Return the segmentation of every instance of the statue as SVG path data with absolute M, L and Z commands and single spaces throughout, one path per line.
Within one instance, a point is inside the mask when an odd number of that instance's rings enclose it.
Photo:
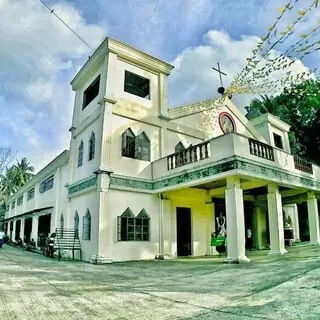
M 226 235 L 226 229 L 225 225 L 226 223 L 226 219 L 222 214 L 222 212 L 220 212 L 220 216 L 218 217 L 216 217 L 217 224 L 218 228 L 218 236 L 225 237 Z

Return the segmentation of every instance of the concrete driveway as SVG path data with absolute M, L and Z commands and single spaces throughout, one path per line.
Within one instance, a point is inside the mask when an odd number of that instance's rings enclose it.
M 300 319 L 320 319 L 320 247 L 302 247 L 290 248 L 289 254 L 282 256 L 266 256 L 266 252 L 256 252 L 248 253 L 253 263 L 242 265 L 229 265 L 222 263 L 223 258 L 195 258 L 174 260 L 122 263 L 99 266 L 86 263 L 65 261 L 59 262 L 34 253 L 25 252 L 21 249 L 5 246 L 0 251 L 0 319 L 130 319 L 195 319 L 199 320 L 208 319 L 283 319 L 287 320 Z

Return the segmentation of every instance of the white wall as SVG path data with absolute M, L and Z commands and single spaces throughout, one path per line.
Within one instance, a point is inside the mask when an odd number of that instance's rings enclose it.
M 76 94 L 77 96 L 77 106 L 76 104 L 77 112 L 78 117 L 77 115 L 75 126 L 79 125 L 95 111 L 101 107 L 98 103 L 102 98 L 104 95 L 105 91 L 105 87 L 103 87 L 104 80 L 103 82 L 102 78 L 106 76 L 106 72 L 103 72 L 103 66 L 102 64 L 94 73 L 90 75 L 89 73 L 88 78 L 88 80 L 78 89 Z M 84 93 L 85 91 L 91 84 L 100 74 L 100 82 L 99 93 L 97 97 L 93 100 L 82 110 Z
M 119 99 L 123 99 L 129 102 L 145 107 L 148 115 L 158 115 L 159 111 L 159 90 L 158 92 L 159 75 L 136 66 L 120 60 L 116 60 L 117 65 L 116 69 L 117 71 L 116 77 L 112 80 L 116 82 L 115 89 L 115 96 Z M 124 91 L 125 70 L 146 78 L 150 80 L 150 100 L 128 93 Z
M 112 142 L 111 165 L 115 173 L 131 176 L 136 176 L 140 174 L 152 161 L 154 161 L 160 157 L 160 128 L 152 125 L 143 123 L 126 118 L 114 115 L 112 117 Z M 151 147 L 151 162 L 146 161 L 129 158 L 121 156 L 121 144 L 122 134 L 130 127 L 136 136 L 137 135 L 144 131 L 147 135 L 150 140 Z M 147 175 L 146 178 L 151 178 L 151 176 Z
M 99 217 L 98 194 L 96 191 L 91 191 L 72 198 L 71 197 L 70 203 L 70 207 L 64 219 L 65 228 L 74 229 L 74 219 L 75 213 L 77 210 L 79 217 L 79 235 L 82 251 L 82 258 L 84 261 L 88 261 L 91 255 L 97 254 L 97 249 L 99 226 Z M 91 240 L 83 240 L 83 218 L 86 213 L 87 209 L 89 209 L 91 216 Z
M 217 107 L 207 111 L 200 112 L 181 118 L 171 121 L 179 124 L 203 131 L 206 135 L 206 139 L 210 139 L 224 134 L 221 129 L 219 123 L 219 117 L 220 113 L 225 112 L 229 114 L 235 122 L 236 128 L 237 133 L 246 135 L 252 137 L 251 133 L 248 130 L 244 124 L 238 118 L 232 111 L 232 110 L 225 105 Z
M 73 171 L 72 169 L 73 174 L 71 183 L 75 182 L 88 177 L 88 176 L 92 175 L 93 171 L 97 169 L 100 165 L 101 149 L 102 131 L 101 133 L 101 122 L 100 118 L 98 118 L 86 128 L 75 137 L 72 142 L 74 144 L 73 153 L 74 151 Z M 89 153 L 89 140 L 93 131 L 95 135 L 95 155 L 93 159 L 89 161 L 88 159 Z M 78 167 L 78 162 L 79 148 L 81 140 L 82 140 L 84 144 L 83 161 L 82 166 Z
M 110 190 L 110 221 L 112 228 L 108 230 L 111 231 L 111 249 L 110 257 L 115 261 L 139 260 L 146 259 L 154 259 L 159 252 L 159 201 L 157 195 L 153 195 L 115 190 Z M 117 241 L 117 217 L 122 215 L 121 214 L 129 207 L 136 217 L 142 209 L 145 209 L 150 218 L 150 241 Z

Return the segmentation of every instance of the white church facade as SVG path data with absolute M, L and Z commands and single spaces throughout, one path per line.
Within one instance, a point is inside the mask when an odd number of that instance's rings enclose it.
M 291 156 L 288 136 L 289 125 L 270 114 L 244 115 L 227 96 L 216 99 L 170 109 L 167 104 L 167 78 L 174 66 L 115 40 L 107 38 L 85 64 L 70 84 L 76 93 L 71 130 L 70 149 L 63 152 L 36 175 L 8 200 L 5 216 L 6 233 L 13 240 L 20 237 L 26 243 L 33 237 L 36 241 L 40 234 L 49 234 L 57 229 L 74 229 L 78 231 L 83 259 L 87 261 L 94 255 L 114 261 L 153 259 L 157 256 L 174 258 L 180 256 L 198 256 L 216 254 L 216 248 L 211 246 L 212 233 L 218 233 L 225 226 L 227 237 L 227 262 L 245 262 L 250 261 L 246 254 L 247 229 L 252 230 L 253 246 L 259 250 L 270 245 L 269 253 L 281 254 L 286 252 L 284 239 L 283 216 L 290 217 L 295 240 L 299 240 L 301 234 L 306 233 L 307 240 L 316 245 L 320 243 L 318 207 L 318 199 L 320 195 L 320 168 Z

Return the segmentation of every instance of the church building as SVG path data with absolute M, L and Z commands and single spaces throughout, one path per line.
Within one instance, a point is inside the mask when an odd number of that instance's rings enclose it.
M 320 243 L 318 207 L 320 192 L 320 168 L 291 155 L 288 134 L 290 126 L 271 114 L 249 113 L 246 117 L 227 96 L 168 109 L 167 80 L 173 66 L 141 51 L 107 37 L 71 82 L 75 97 L 69 150 L 65 150 L 8 199 L 5 220 L 6 233 L 12 241 L 20 238 L 27 244 L 33 237 L 39 246 L 39 236 L 73 229 L 78 236 L 83 260 L 88 261 L 94 257 L 111 261 L 123 261 L 162 258 L 176 258 L 180 256 L 201 256 L 218 254 L 216 246 L 212 246 L 212 238 L 219 235 L 227 238 L 227 262 L 249 262 L 250 251 L 245 251 L 251 237 L 255 249 L 267 249 L 266 254 L 286 254 L 284 224 L 288 223 L 293 228 L 294 240 L 305 240 L 316 246 Z

